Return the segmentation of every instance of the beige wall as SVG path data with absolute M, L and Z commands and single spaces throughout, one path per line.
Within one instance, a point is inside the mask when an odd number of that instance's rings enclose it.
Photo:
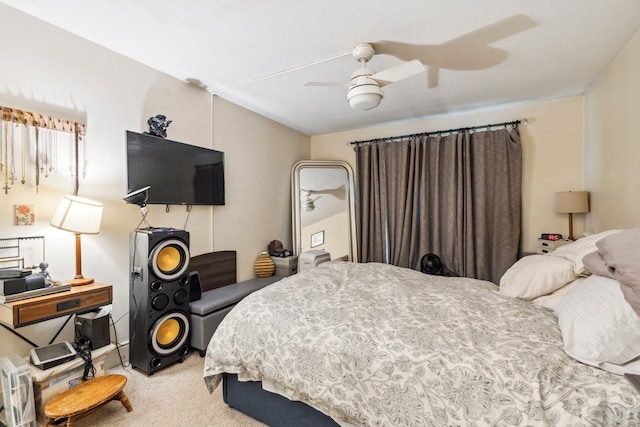
M 313 159 L 335 159 L 347 161 L 355 169 L 355 154 L 349 142 L 388 136 L 392 136 L 502 122 L 527 118 L 528 123 L 520 127 L 523 150 L 523 221 L 522 250 L 534 252 L 539 235 L 544 232 L 555 232 L 568 235 L 568 220 L 566 215 L 552 213 L 552 200 L 554 191 L 584 190 L 582 161 L 583 153 L 583 97 L 575 97 L 553 101 L 509 106 L 495 109 L 438 117 L 352 131 L 315 136 L 311 138 L 311 154 Z M 582 215 L 574 215 L 574 235 L 582 235 L 584 219 Z
M 214 250 L 234 249 L 238 251 L 238 278 L 242 280 L 253 277 L 253 264 L 258 254 L 275 237 L 290 247 L 291 237 L 289 193 L 289 172 L 295 161 L 309 157 L 309 137 L 217 98 L 213 100 L 209 93 L 163 74 L 0 4 L 0 36 L 5 42 L 0 69 L 0 105 L 87 122 L 87 177 L 80 180 L 80 195 L 105 203 L 101 233 L 82 237 L 83 273 L 114 286 L 113 312 L 120 343 L 128 342 L 129 277 L 129 234 L 139 223 L 141 218 L 137 207 L 125 203 L 122 199 L 127 190 L 125 130 L 144 131 L 148 129 L 147 118 L 162 113 L 173 121 L 167 130 L 169 139 L 225 151 L 227 205 L 219 207 L 194 206 L 189 217 L 184 207 L 173 206 L 168 214 L 163 206 L 151 205 L 148 220 L 151 226 L 185 228 L 190 232 L 192 255 Z M 7 195 L 0 193 L 0 236 L 45 235 L 47 260 L 54 278 L 63 279 L 74 277 L 74 239 L 72 234 L 50 227 L 48 223 L 62 196 L 73 192 L 73 181 L 66 170 L 56 176 L 44 179 L 37 193 L 33 184 L 15 185 Z M 61 318 L 22 328 L 18 331 L 40 345 L 46 345 L 66 319 Z M 13 204 L 35 204 L 37 218 L 35 226 L 18 227 L 12 224 Z M 0 355 L 16 352 L 26 356 L 30 346 L 5 330 L 0 328 Z M 73 331 L 69 323 L 58 339 L 73 340 Z M 48 40 L 55 48 L 45 48 Z
M 267 250 L 268 243 L 275 239 L 280 240 L 285 248 L 292 248 L 290 190 L 290 170 L 297 161 L 309 158 L 309 137 L 216 97 L 213 110 L 214 124 L 214 147 L 225 152 L 227 202 L 225 207 L 214 207 L 214 247 L 218 250 L 237 249 L 238 281 L 256 277 L 252 266 L 261 251 Z
M 349 257 L 349 241 L 341 236 L 348 236 L 348 223 L 349 219 L 346 211 L 323 219 L 303 227 L 301 231 L 301 252 L 312 250 L 322 250 L 327 252 L 331 255 L 331 259 L 336 259 Z M 323 231 L 324 242 L 322 245 L 311 247 L 311 235 Z
M 640 32 L 632 38 L 623 51 L 586 96 L 585 107 L 585 176 L 586 188 L 591 191 L 591 212 L 588 217 L 589 225 L 593 231 L 640 226 L 640 134 Z

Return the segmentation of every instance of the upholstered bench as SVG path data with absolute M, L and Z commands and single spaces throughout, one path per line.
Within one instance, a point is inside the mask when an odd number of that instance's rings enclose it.
M 245 297 L 253 292 L 273 283 L 281 279 L 281 277 L 275 276 L 253 279 L 216 288 L 202 293 L 201 299 L 190 302 L 190 315 L 191 337 L 190 343 L 191 347 L 198 349 L 201 356 L 205 355 L 206 348 L 214 332 L 222 320 L 237 303 Z
M 214 332 L 224 317 L 238 302 L 251 293 L 282 278 L 279 277 L 258 278 L 238 283 L 236 279 L 236 251 L 215 251 L 192 257 L 190 261 L 190 272 L 198 272 L 198 280 L 201 295 L 199 299 L 192 299 L 190 306 L 190 323 L 191 331 L 190 346 L 198 350 L 201 356 L 205 355 L 206 348 Z

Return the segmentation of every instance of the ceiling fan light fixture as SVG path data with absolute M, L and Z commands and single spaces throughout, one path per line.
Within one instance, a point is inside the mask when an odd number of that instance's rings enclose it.
M 347 98 L 350 107 L 354 109 L 366 111 L 377 107 L 380 103 L 383 97 L 383 91 L 376 85 L 362 85 L 358 86 L 354 86 L 349 90 Z
M 347 96 L 348 103 L 352 109 L 367 111 L 377 107 L 381 102 L 384 95 L 381 88 L 425 71 L 424 65 L 417 59 L 402 63 L 378 73 L 366 67 L 366 63 L 375 55 L 375 50 L 371 44 L 367 43 L 362 43 L 357 45 L 353 50 L 353 57 L 362 65 L 351 74 Z M 316 82 L 308 82 L 304 85 L 315 86 L 320 86 L 343 87 L 348 84 L 342 83 Z
M 315 206 L 313 200 L 309 199 L 308 199 L 304 201 L 303 201 L 302 205 L 304 210 L 305 211 L 309 212 L 314 210 L 315 208 Z

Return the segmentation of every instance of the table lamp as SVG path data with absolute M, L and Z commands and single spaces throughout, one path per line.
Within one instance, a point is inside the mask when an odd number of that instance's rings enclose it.
M 573 233 L 573 222 L 572 215 L 575 213 L 585 213 L 589 212 L 589 193 L 586 191 L 570 191 L 566 192 L 555 192 L 554 195 L 553 210 L 557 213 L 569 213 L 569 231 L 568 240 L 575 240 Z
M 76 274 L 73 280 L 66 281 L 73 286 L 84 285 L 95 282 L 93 278 L 84 278 L 81 271 L 81 234 L 98 234 L 100 230 L 100 226 L 103 208 L 101 203 L 88 199 L 70 195 L 64 197 L 59 206 L 50 223 L 54 227 L 74 233 L 76 237 Z

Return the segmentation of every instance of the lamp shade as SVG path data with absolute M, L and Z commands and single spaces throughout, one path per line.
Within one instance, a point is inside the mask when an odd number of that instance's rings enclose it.
M 584 213 L 589 212 L 589 192 L 585 191 L 571 191 L 567 192 L 554 192 L 553 211 L 557 213 Z
M 70 232 L 81 234 L 99 234 L 103 207 L 102 203 L 76 196 L 66 195 L 59 205 L 57 210 L 50 222 L 51 226 Z

